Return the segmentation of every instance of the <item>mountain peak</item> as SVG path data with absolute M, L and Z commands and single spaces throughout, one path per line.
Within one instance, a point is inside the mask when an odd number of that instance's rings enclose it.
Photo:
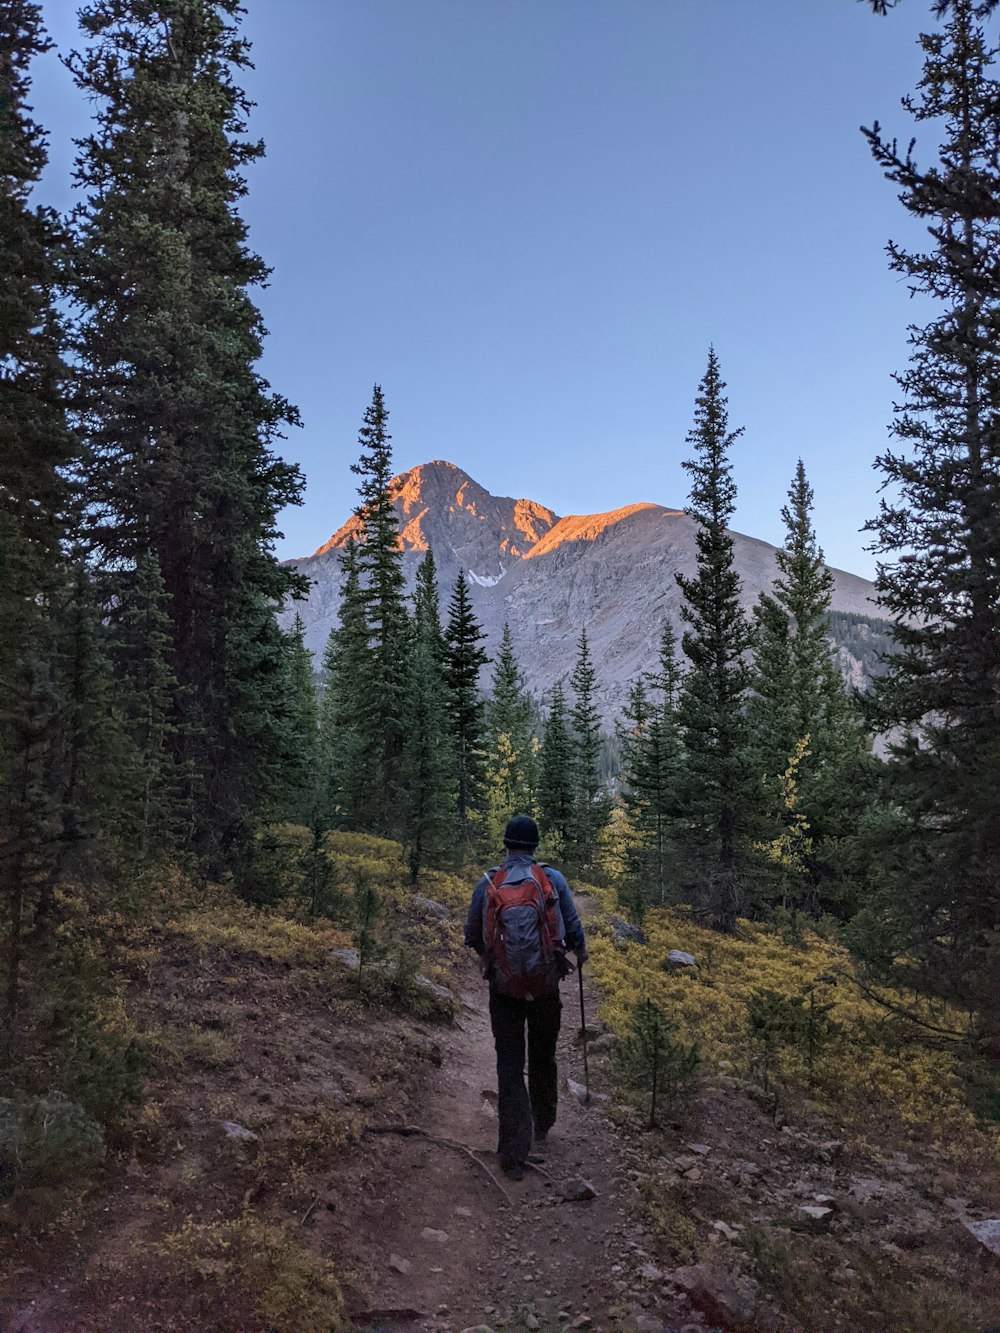
M 532 500 L 493 496 L 462 469 L 448 461 L 438 459 L 414 467 L 394 477 L 391 484 L 403 551 L 421 552 L 433 548 L 443 588 L 449 586 L 460 568 L 473 581 L 489 587 L 498 582 L 512 562 L 521 559 L 559 520 L 552 510 Z M 345 547 L 350 539 L 359 539 L 363 525 L 354 514 L 313 555 L 319 557 Z
M 494 496 L 462 469 L 445 460 L 435 460 L 403 472 L 392 481 L 408 586 L 412 590 L 421 552 L 433 549 L 444 603 L 460 571 L 471 586 L 472 605 L 494 652 L 507 623 L 513 635 L 520 665 L 531 690 L 539 698 L 573 668 L 581 629 L 586 628 L 600 687 L 600 708 L 608 725 L 624 702 L 631 682 L 656 666 L 664 621 L 680 630 L 681 594 L 676 574 L 693 575 L 696 569 L 698 522 L 683 511 L 648 502 L 632 504 L 601 514 L 560 517 L 534 500 Z M 362 532 L 360 521 L 352 516 L 316 554 L 321 558 L 295 563 L 313 583 L 306 608 L 307 642 L 318 653 L 338 618 L 340 577 L 336 551 Z M 776 577 L 775 547 L 733 531 L 734 560 L 741 579 L 743 605 L 749 609 Z M 834 571 L 833 609 L 853 617 L 878 615 L 873 584 L 841 571 Z

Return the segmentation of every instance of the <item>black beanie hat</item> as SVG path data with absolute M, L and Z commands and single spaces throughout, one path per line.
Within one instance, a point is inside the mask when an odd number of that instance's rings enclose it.
M 524 848 L 533 850 L 539 842 L 539 832 L 535 821 L 527 815 L 516 815 L 509 820 L 506 826 L 503 837 L 503 844 L 509 848 Z

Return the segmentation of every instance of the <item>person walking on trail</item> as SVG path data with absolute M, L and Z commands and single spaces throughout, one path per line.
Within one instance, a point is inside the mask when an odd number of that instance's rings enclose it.
M 559 981 L 573 969 L 566 959 L 567 949 L 574 952 L 580 966 L 587 958 L 585 937 L 569 886 L 560 871 L 534 860 L 540 833 L 534 819 L 518 814 L 507 823 L 503 839 L 506 854 L 503 862 L 482 876 L 475 886 L 466 920 L 465 943 L 479 954 L 484 977 L 489 983 L 489 1009 L 496 1050 L 498 1089 L 498 1154 L 504 1175 L 520 1180 L 533 1143 L 542 1145 L 556 1118 L 558 1094 L 556 1052 L 561 1013 Z M 525 1029 L 527 1033 L 528 1083 L 525 1088 Z

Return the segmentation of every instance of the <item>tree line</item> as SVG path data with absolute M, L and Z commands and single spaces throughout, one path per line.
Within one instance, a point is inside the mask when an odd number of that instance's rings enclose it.
M 728 527 L 735 501 L 727 401 L 714 350 L 698 390 L 687 467 L 699 540 L 696 571 L 684 579 L 681 641 L 664 625 L 657 667 L 633 684 L 618 736 L 623 768 L 615 792 L 602 782 L 600 717 L 585 625 L 572 670 L 539 710 L 526 696 L 508 632 L 484 698 L 482 636 L 461 578 L 442 617 L 432 554 L 407 599 L 391 497 L 387 409 L 379 388 L 365 414 L 357 465 L 364 538 L 344 553 L 341 620 L 323 656 L 320 691 L 300 631 L 281 633 L 274 609 L 306 589 L 273 555 L 278 510 L 301 497 L 302 477 L 277 451 L 297 411 L 259 375 L 263 326 L 252 296 L 269 271 L 249 246 L 239 206 L 260 145 L 246 136 L 248 102 L 237 80 L 248 59 L 237 0 L 94 0 L 80 13 L 84 44 L 66 62 L 95 111 L 75 164 L 82 202 L 66 219 L 32 201 L 46 159 L 44 131 L 30 115 L 30 63 L 48 48 L 38 4 L 21 0 L 0 9 L 0 225 L 7 283 L 0 309 L 0 820 L 6 1032 L 14 1034 L 25 957 L 50 926 L 65 883 L 119 881 L 170 860 L 238 884 L 251 873 L 260 829 L 280 819 L 389 832 L 405 840 L 412 874 L 444 857 L 480 859 L 514 807 L 538 812 L 551 854 L 580 874 L 617 865 L 637 906 L 679 897 L 727 931 L 744 911 L 835 916 L 874 967 L 899 968 L 998 1026 L 994 977 L 1000 937 L 1000 837 L 995 795 L 999 753 L 1000 365 L 995 338 L 1000 300 L 996 49 L 983 30 L 995 5 L 962 0 L 939 6 L 943 27 L 923 37 L 924 78 L 906 110 L 942 139 L 930 166 L 874 126 L 865 131 L 875 160 L 929 236 L 918 254 L 890 244 L 889 262 L 938 312 L 912 332 L 890 447 L 878 460 L 886 491 L 870 530 L 895 643 L 871 697 L 859 710 L 829 661 L 829 580 L 811 523 L 812 492 L 801 464 L 790 484 L 776 584 L 748 616 L 742 605 Z M 872 734 L 885 738 L 887 760 L 872 757 Z
M 506 820 L 517 810 L 539 818 L 545 854 L 578 875 L 619 875 L 637 914 L 651 903 L 690 901 L 720 929 L 733 930 L 739 913 L 773 909 L 850 917 L 864 880 L 845 881 L 841 842 L 853 834 L 866 799 L 873 800 L 877 768 L 863 711 L 832 662 L 829 624 L 832 584 L 812 524 L 813 495 L 800 460 L 783 511 L 787 540 L 777 555 L 778 579 L 751 614 L 744 611 L 729 524 L 736 496 L 729 450 L 741 432 L 729 430 L 725 390 L 714 348 L 696 399 L 689 511 L 699 520 L 696 574 L 680 577 L 684 631 L 679 645 L 672 624 L 663 624 L 657 668 L 634 681 L 616 734 L 619 771 L 606 781 L 599 687 L 585 624 L 580 629 L 574 660 L 540 706 L 527 694 L 510 628 L 505 625 L 487 691 L 479 683 L 489 662 L 464 575 L 459 573 L 442 618 L 433 550 L 419 564 L 412 599 L 407 596 L 394 493 L 388 413 L 381 387 L 376 386 L 360 432 L 358 535 L 343 551 L 339 625 L 330 633 L 318 678 L 311 672 L 300 618 L 290 632 L 300 661 L 301 791 L 288 817 L 317 826 L 373 831 L 405 843 L 414 881 L 425 864 L 461 864 L 495 855 Z

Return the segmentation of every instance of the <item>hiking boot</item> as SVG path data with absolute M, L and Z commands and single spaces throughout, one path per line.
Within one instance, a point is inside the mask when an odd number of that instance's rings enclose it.
M 507 1178 L 518 1182 L 524 1178 L 524 1171 L 523 1166 L 519 1163 L 511 1163 L 501 1167 L 503 1175 Z

